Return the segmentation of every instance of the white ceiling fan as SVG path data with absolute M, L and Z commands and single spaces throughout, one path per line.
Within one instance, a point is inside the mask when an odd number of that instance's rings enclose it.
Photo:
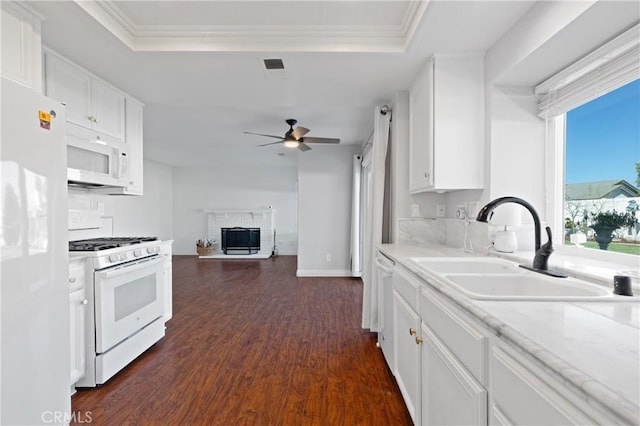
M 338 144 L 341 139 L 331 138 L 307 137 L 305 136 L 310 130 L 304 127 L 299 126 L 294 129 L 294 125 L 297 123 L 297 119 L 287 119 L 286 122 L 291 128 L 286 132 L 284 136 L 279 136 L 259 133 L 247 132 L 243 132 L 246 134 L 256 135 L 279 139 L 278 141 L 270 143 L 259 145 L 260 147 L 282 143 L 287 147 L 292 148 L 297 148 L 304 152 L 312 149 L 306 144 L 311 143 L 317 143 Z

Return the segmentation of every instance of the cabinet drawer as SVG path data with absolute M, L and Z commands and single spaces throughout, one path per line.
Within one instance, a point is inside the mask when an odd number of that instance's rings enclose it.
M 395 267 L 393 274 L 393 287 L 405 300 L 411 308 L 417 311 L 419 289 L 422 285 L 417 279 L 409 275 L 409 273 Z
M 502 349 L 494 347 L 492 351 L 492 405 L 490 411 L 490 417 L 495 424 L 568 425 L 575 425 L 596 424 L 593 420 L 589 418 L 581 411 L 537 377 L 521 363 Z
M 429 326 L 466 367 L 483 385 L 487 386 L 487 358 L 488 338 L 464 318 L 464 314 L 454 307 L 451 303 L 447 302 L 427 288 L 423 288 L 420 294 L 419 311 L 422 318 Z
M 84 288 L 85 284 L 85 274 L 84 261 L 71 261 L 69 265 L 69 291 L 72 292 Z

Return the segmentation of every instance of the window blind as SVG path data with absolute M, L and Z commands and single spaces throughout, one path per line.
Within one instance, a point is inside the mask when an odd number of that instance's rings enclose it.
M 564 113 L 640 78 L 640 24 L 636 26 L 563 71 L 535 88 L 535 92 L 538 96 L 538 104 L 539 116 L 543 118 L 550 118 Z

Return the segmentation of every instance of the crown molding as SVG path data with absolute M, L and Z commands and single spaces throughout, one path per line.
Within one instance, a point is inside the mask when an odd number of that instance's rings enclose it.
M 285 25 L 278 26 L 232 25 L 137 25 L 111 0 L 96 1 L 74 0 L 76 4 L 133 51 L 210 51 L 227 52 L 268 51 L 291 52 L 303 51 L 308 52 L 358 52 L 369 53 L 382 52 L 387 53 L 404 52 L 409 44 L 417 28 L 428 5 L 428 1 L 413 1 L 409 3 L 400 25 L 377 26 L 371 25 L 315 25 L 307 26 Z

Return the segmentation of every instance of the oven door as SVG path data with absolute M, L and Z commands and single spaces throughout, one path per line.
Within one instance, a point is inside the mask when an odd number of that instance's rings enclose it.
M 94 283 L 95 289 L 96 354 L 103 353 L 163 315 L 163 292 L 162 260 L 159 255 L 103 270 L 95 271 Z

